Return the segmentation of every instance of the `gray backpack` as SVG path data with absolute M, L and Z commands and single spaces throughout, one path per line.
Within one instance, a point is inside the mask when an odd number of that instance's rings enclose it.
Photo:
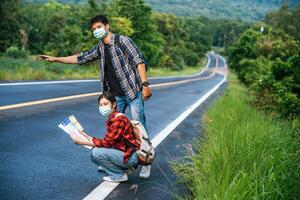
M 133 134 L 136 139 L 137 142 L 140 146 L 140 148 L 135 150 L 138 155 L 139 157 L 139 164 L 144 165 L 150 165 L 153 161 L 155 157 L 155 151 L 153 146 L 152 145 L 146 130 L 142 124 L 138 121 L 134 120 L 131 120 L 132 130 L 133 128 Z M 115 116 L 117 117 L 125 114 L 122 113 L 119 113 Z

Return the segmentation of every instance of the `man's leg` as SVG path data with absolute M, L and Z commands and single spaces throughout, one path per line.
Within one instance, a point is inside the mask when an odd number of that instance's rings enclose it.
M 137 96 L 134 100 L 130 101 L 128 100 L 130 99 L 126 99 L 129 106 L 130 111 L 132 116 L 132 119 L 135 120 L 140 121 L 145 128 L 148 133 L 148 130 L 146 124 L 146 119 L 144 111 L 144 99 L 143 101 L 141 90 L 137 95 Z
M 118 113 L 119 112 L 124 114 L 126 110 L 127 106 L 127 104 L 126 97 L 124 96 L 116 96 L 117 106 Z
M 146 124 L 146 119 L 144 111 L 144 101 L 142 96 L 142 92 L 140 91 L 137 95 L 137 96 L 134 100 L 130 101 L 127 99 L 128 104 L 131 112 L 132 118 L 134 120 L 140 121 L 146 130 L 149 135 L 148 130 Z M 139 175 L 142 178 L 148 178 L 150 175 L 151 169 L 151 165 L 147 165 L 149 166 L 143 166 L 141 171 Z

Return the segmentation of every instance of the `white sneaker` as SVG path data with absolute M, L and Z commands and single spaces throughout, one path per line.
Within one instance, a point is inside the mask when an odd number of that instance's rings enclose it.
M 147 165 L 149 166 L 143 166 L 141 171 L 139 175 L 139 177 L 144 178 L 148 178 L 150 176 L 151 166 L 152 165 Z
M 112 179 L 111 176 L 107 176 L 103 177 L 103 180 L 109 182 L 113 182 L 117 183 L 120 182 L 124 182 L 128 180 L 128 177 L 126 173 L 123 175 L 123 176 L 118 179 Z

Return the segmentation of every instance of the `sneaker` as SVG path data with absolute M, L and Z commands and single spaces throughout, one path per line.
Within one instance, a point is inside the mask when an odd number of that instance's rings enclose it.
M 143 166 L 139 175 L 139 177 L 144 178 L 148 178 L 150 176 L 151 166 L 152 165 L 147 165 L 149 166 Z
M 128 180 L 128 177 L 126 173 L 123 175 L 123 176 L 117 179 L 112 179 L 111 176 L 107 176 L 103 177 L 103 180 L 109 182 L 113 182 L 117 183 L 120 182 L 124 182 Z
M 104 168 L 100 166 L 98 166 L 97 170 L 100 172 L 105 172 Z

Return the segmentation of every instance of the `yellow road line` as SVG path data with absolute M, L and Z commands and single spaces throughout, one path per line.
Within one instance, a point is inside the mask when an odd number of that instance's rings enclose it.
M 1 110 L 5 110 L 12 109 L 22 107 L 36 105 L 48 103 L 61 101 L 73 99 L 85 97 L 87 97 L 99 95 L 102 93 L 100 92 L 96 92 L 94 93 L 90 93 L 78 95 L 75 95 L 63 97 L 53 98 L 44 100 L 40 100 L 36 101 L 22 103 L 16 104 L 11 105 L 3 106 L 0 107 L 0 112 Z
M 98 96 L 102 93 L 100 92 L 95 92 L 93 93 L 89 93 L 77 95 L 74 95 L 62 97 L 48 99 L 22 103 L 15 104 L 3 106 L 0 107 L 0 111 L 5 110 L 13 109 L 23 107 L 37 105 L 55 102 L 63 101 L 73 99 L 81 98 L 85 97 Z M 160 87 L 171 86 L 180 84 L 187 83 L 195 81 L 209 79 L 211 78 L 216 74 L 217 62 L 213 72 L 213 73 L 206 77 L 197 78 L 186 80 L 177 81 L 165 83 L 156 84 L 151 86 L 151 88 L 156 88 Z M 218 63 L 218 58 L 217 61 Z

